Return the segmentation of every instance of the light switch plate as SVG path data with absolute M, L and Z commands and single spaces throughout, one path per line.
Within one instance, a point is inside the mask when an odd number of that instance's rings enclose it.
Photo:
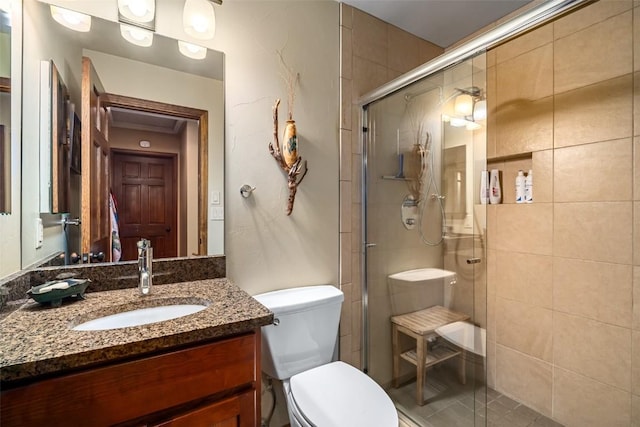
M 219 205 L 220 203 L 220 192 L 218 191 L 211 191 L 210 194 L 210 201 L 211 205 Z
M 224 207 L 212 206 L 210 208 L 210 220 L 223 220 L 224 218 Z

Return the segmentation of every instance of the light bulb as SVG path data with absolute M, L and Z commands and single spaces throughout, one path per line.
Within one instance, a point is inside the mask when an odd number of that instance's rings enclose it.
M 183 25 L 185 33 L 190 36 L 197 39 L 204 40 L 212 39 L 215 32 L 215 15 L 213 5 L 207 0 L 186 0 L 183 11 Z
M 182 41 L 178 41 L 179 50 L 182 54 L 190 58 L 195 59 L 204 59 L 207 53 L 207 49 L 204 47 Z
M 486 119 L 487 115 L 487 104 L 486 100 L 481 100 L 475 103 L 473 115 L 475 121 Z
M 70 29 L 81 32 L 89 32 L 91 25 L 91 16 L 70 10 L 51 5 L 50 6 L 50 11 L 54 20 L 64 26 Z
M 143 17 L 148 11 L 149 10 L 147 6 L 144 1 L 136 0 L 129 2 L 128 6 L 132 14 L 136 16 L 137 17 Z
M 473 111 L 473 99 L 471 95 L 465 94 L 461 94 L 456 97 L 454 105 L 454 110 L 459 114 L 465 116 L 471 115 Z
M 129 42 L 136 45 L 143 47 L 148 47 L 152 45 L 153 39 L 153 32 L 132 26 L 124 24 L 120 24 L 120 29 L 122 37 Z
M 140 23 L 148 23 L 154 20 L 155 16 L 155 0 L 118 0 L 118 11 L 123 17 L 130 21 Z

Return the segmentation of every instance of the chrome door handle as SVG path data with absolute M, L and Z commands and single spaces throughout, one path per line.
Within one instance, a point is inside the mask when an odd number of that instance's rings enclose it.
M 467 259 L 466 262 L 468 264 L 477 264 L 481 262 L 481 258 L 469 258 L 471 259 Z
M 375 243 L 365 243 L 365 248 L 377 247 L 376 246 L 378 245 Z

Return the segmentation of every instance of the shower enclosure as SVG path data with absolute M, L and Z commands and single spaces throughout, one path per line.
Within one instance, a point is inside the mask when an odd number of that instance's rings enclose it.
M 365 366 L 369 375 L 388 391 L 399 410 L 420 425 L 448 425 L 469 426 L 485 424 L 486 366 L 484 343 L 487 314 L 486 305 L 485 206 L 480 203 L 480 176 L 486 165 L 486 138 L 485 55 L 481 53 L 365 105 L 365 199 L 363 204 L 365 229 L 366 320 Z M 448 317 L 429 327 L 423 323 L 434 314 L 432 306 L 439 306 Z M 419 382 L 420 345 L 426 368 L 425 383 Z M 400 332 L 391 334 L 394 323 Z

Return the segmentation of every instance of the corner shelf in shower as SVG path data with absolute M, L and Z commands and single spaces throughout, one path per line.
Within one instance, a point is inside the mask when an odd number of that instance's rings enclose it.
M 489 157 L 486 160 L 487 164 L 502 162 L 509 161 L 531 159 L 533 152 L 523 152 L 521 153 L 501 156 Z

